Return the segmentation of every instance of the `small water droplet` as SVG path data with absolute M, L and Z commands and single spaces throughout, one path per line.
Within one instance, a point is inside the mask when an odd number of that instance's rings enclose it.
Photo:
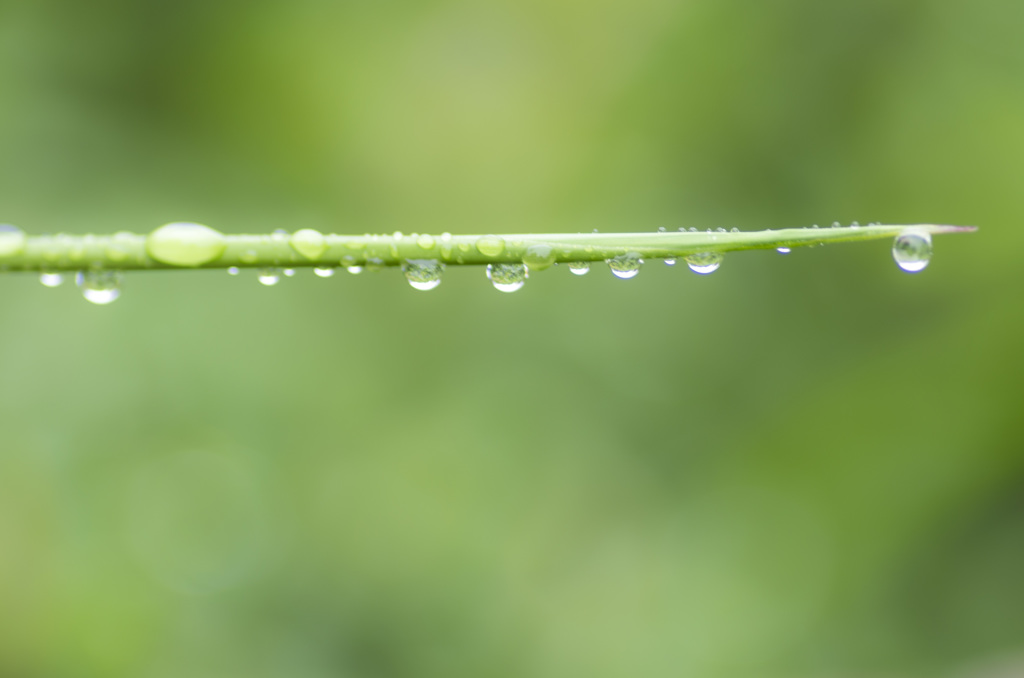
M 384 268 L 384 260 L 376 257 L 368 257 L 365 262 L 363 269 L 368 272 L 377 272 Z
M 427 234 L 423 234 L 418 237 L 416 241 L 418 246 L 423 249 L 428 250 L 435 246 L 435 240 L 432 236 Z
M 836 221 L 834 221 L 831 225 L 832 228 L 840 228 L 841 226 L 840 222 Z
M 675 266 L 677 262 L 678 261 L 674 258 L 666 258 L 664 261 L 665 265 L 670 266 Z
M 716 232 L 721 233 L 726 233 L 727 231 L 726 229 L 722 227 L 718 227 L 716 230 Z
M 667 231 L 666 227 L 662 226 L 657 229 L 659 233 L 664 233 Z
M 583 262 L 570 262 L 568 265 L 569 270 L 575 275 L 580 276 L 587 274 L 590 270 L 590 266 L 589 262 L 581 261 Z
M 258 280 L 262 285 L 271 286 L 275 285 L 279 282 L 281 270 L 279 268 L 269 267 L 267 268 L 263 268 L 258 271 Z
M 76 282 L 86 300 L 99 305 L 105 305 L 111 303 L 120 297 L 121 273 L 118 271 L 100 270 L 79 271 L 76 275 Z
M 409 260 L 404 263 L 402 267 L 409 284 L 415 289 L 424 291 L 431 290 L 440 285 L 444 266 L 438 260 Z
M 399 241 L 403 238 L 403 233 L 400 231 L 395 231 L 392 236 L 394 240 Z
M 851 224 L 851 228 L 860 228 L 860 226 L 859 222 L 855 221 L 854 220 Z
M 500 263 L 498 264 L 489 264 L 486 269 L 486 274 L 496 289 L 502 292 L 510 293 L 519 290 L 524 286 L 527 275 L 526 267 L 524 264 L 512 263 Z
M 688 230 L 689 232 L 696 233 L 698 229 L 695 227 L 690 227 Z
M 41 284 L 49 288 L 54 288 L 59 286 L 64 282 L 64 278 L 62 274 L 54 271 L 47 271 L 45 270 L 41 272 L 40 279 Z
M 441 240 L 444 242 L 450 242 L 452 239 L 452 234 L 449 232 L 444 232 L 441 236 Z
M 283 274 L 288 277 L 292 277 L 296 274 L 296 270 L 291 268 L 287 268 L 283 269 Z
M 546 244 L 537 243 L 529 246 L 524 254 L 523 261 L 531 270 L 541 271 L 551 267 L 556 260 L 556 254 L 553 248 Z
M 777 248 L 777 252 L 781 254 L 788 254 L 791 252 L 791 248 L 782 246 L 781 246 Z
M 25 248 L 27 240 L 26 236 L 23 231 L 12 225 L 6 224 L 0 224 L 0 257 L 12 256 L 20 253 Z
M 239 255 L 239 259 L 244 263 L 250 264 L 254 263 L 259 260 L 259 255 L 257 251 L 251 249 L 246 251 Z
M 232 276 L 236 276 L 240 273 L 240 269 L 237 267 L 230 267 L 227 269 L 227 273 Z
M 290 238 L 289 243 L 294 250 L 304 257 L 311 260 L 317 259 L 322 256 L 328 247 L 325 237 L 319 232 L 313 229 L 306 228 L 295 232 Z
M 347 272 L 353 275 L 357 275 L 363 272 L 363 266 L 352 265 L 354 266 L 347 266 L 346 269 Z
M 475 244 L 478 251 L 486 256 L 495 257 L 499 255 L 504 251 L 505 245 L 504 239 L 499 236 L 487 235 L 479 238 Z
M 703 252 L 687 256 L 685 259 L 690 269 L 698 274 L 705 275 L 712 273 L 718 269 L 723 259 L 723 254 L 716 252 Z
M 739 233 L 740 231 L 741 230 L 737 227 L 733 227 L 730 232 L 735 233 Z
M 330 267 L 315 267 L 314 270 L 314 274 L 319 277 L 324 278 L 332 277 L 335 273 L 335 269 Z
M 921 230 L 908 230 L 901 233 L 894 240 L 892 251 L 893 257 L 899 267 L 906 272 L 914 273 L 922 271 L 928 264 L 933 252 L 930 232 Z
M 818 229 L 819 227 L 819 225 L 817 224 L 813 224 L 812 227 L 814 229 Z
M 630 279 L 636 276 L 639 272 L 642 262 L 638 254 L 632 253 L 626 253 L 608 260 L 608 264 L 611 271 L 615 276 L 621 279 Z

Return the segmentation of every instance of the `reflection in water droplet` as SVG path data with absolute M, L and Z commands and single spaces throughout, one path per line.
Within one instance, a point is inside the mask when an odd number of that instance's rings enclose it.
M 635 277 L 639 272 L 642 262 L 638 254 L 634 253 L 626 253 L 608 260 L 608 264 L 613 275 L 621 279 L 629 279 Z
M 665 265 L 670 266 L 675 266 L 677 262 L 675 258 L 668 258 L 664 260 Z
M 335 269 L 328 267 L 315 267 L 314 270 L 314 274 L 319 277 L 324 278 L 332 277 L 335 273 Z
M 529 246 L 524 254 L 523 261 L 531 270 L 541 271 L 549 268 L 554 264 L 556 257 L 556 253 L 553 248 L 546 244 L 537 243 Z
M 40 276 L 40 281 L 43 286 L 50 288 L 54 288 L 60 286 L 64 281 L 63 275 L 57 272 L 47 271 L 43 270 Z
M 574 275 L 581 276 L 586 274 L 590 271 L 590 266 L 589 262 L 582 261 L 584 262 L 572 262 L 568 264 L 568 268 Z
M 227 245 L 227 240 L 223 234 L 204 225 L 193 223 L 170 223 L 156 229 L 147 236 L 145 247 L 150 257 L 162 263 L 179 266 L 198 266 L 214 260 L 221 256 Z
M 527 274 L 525 265 L 516 263 L 501 263 L 497 264 L 489 264 L 486 269 L 487 276 L 497 290 L 508 293 L 514 292 L 520 289 L 524 286 Z
M 690 269 L 695 272 L 702 275 L 710 274 L 718 269 L 723 259 L 723 254 L 716 252 L 703 252 L 686 257 L 685 259 Z
M 505 245 L 503 238 L 493 235 L 487 235 L 478 239 L 476 243 L 476 247 L 480 253 L 486 256 L 494 257 L 499 255 L 504 251 Z
M 261 284 L 269 286 L 276 285 L 279 281 L 281 272 L 279 268 L 270 267 L 266 268 L 263 268 L 258 271 L 258 280 Z
M 791 248 L 787 247 L 777 247 L 777 252 L 781 254 L 788 254 L 791 252 Z
M 238 267 L 230 267 L 226 270 L 229 275 L 236 276 L 239 274 L 240 270 Z
M 441 278 L 444 268 L 443 264 L 435 260 L 408 260 L 403 264 L 402 268 L 409 283 L 414 289 L 426 291 L 436 288 L 441 282 Z
M 121 275 L 120 271 L 98 270 L 79 271 L 76 276 L 76 282 L 85 299 L 95 304 L 102 305 L 108 304 L 118 299 L 120 295 Z
M 906 230 L 895 238 L 892 250 L 893 258 L 902 270 L 912 273 L 920 272 L 927 266 L 933 253 L 931 236 L 927 231 L 919 230 Z

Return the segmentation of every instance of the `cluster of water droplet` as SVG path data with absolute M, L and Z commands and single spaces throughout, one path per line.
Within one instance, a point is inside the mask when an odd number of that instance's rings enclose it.
M 227 237 L 201 224 L 171 223 L 154 230 L 145 239 L 146 254 L 157 262 L 184 267 L 209 265 L 222 257 L 227 247 Z M 440 252 L 441 258 L 404 259 L 402 269 L 410 285 L 417 290 L 433 290 L 440 284 L 446 259 L 461 263 L 472 245 L 466 241 L 458 242 L 447 232 L 437 239 L 429 235 L 404 236 L 395 232 L 390 244 L 392 256 L 397 259 L 404 240 L 414 243 L 426 253 Z M 522 288 L 531 270 L 543 270 L 556 264 L 557 258 L 571 256 L 569 248 L 558 252 L 549 244 L 535 243 L 525 248 L 521 263 L 489 263 L 485 274 L 497 290 L 511 293 Z M 328 248 L 326 237 L 313 229 L 304 229 L 291 234 L 278 228 L 270 238 L 286 249 L 289 245 L 294 253 L 258 270 L 257 280 L 264 285 L 276 285 L 283 277 L 295 276 L 295 268 L 282 268 L 281 264 L 296 260 L 294 252 L 311 262 L 320 260 Z M 913 227 L 899 234 L 893 242 L 893 258 L 902 270 L 913 273 L 921 271 L 928 265 L 932 252 L 931 236 L 927 230 Z M 76 281 L 86 299 L 95 304 L 108 304 L 119 298 L 122 275 L 119 270 L 90 267 L 77 272 Z M 605 260 L 612 274 L 621 280 L 636 277 L 644 262 L 639 253 L 627 252 Z M 26 248 L 26 235 L 14 226 L 0 225 L 0 257 L 17 255 Z M 507 243 L 502 236 L 486 235 L 475 240 L 475 249 L 486 257 L 497 258 L 510 249 L 524 246 L 518 239 Z M 723 259 L 722 252 L 704 251 L 683 257 L 689 268 L 696 273 L 706 275 L 718 270 Z M 382 269 L 385 263 L 382 259 L 360 253 L 358 257 L 350 255 L 342 256 L 337 265 L 352 274 Z M 106 253 L 111 262 L 123 261 L 132 256 L 133 234 L 121 233 L 112 237 Z M 43 267 L 40 272 L 40 283 L 47 287 L 59 287 L 65 278 L 58 270 Z M 572 274 L 582 276 L 591 270 L 591 262 L 572 261 L 566 264 Z M 255 248 L 238 254 L 239 263 L 252 265 L 259 261 L 261 255 Z M 84 245 L 70 250 L 68 256 L 71 261 L 85 260 L 90 236 L 86 236 Z M 332 277 L 338 268 L 334 266 L 318 265 L 312 271 L 320 278 Z M 355 250 L 366 247 L 365 242 L 355 241 L 349 247 Z M 233 277 L 241 272 L 237 265 L 226 269 Z M 790 246 L 778 246 L 779 254 L 790 254 Z M 675 266 L 676 258 L 665 258 L 665 265 Z M 594 246 L 586 246 L 586 254 L 593 255 Z M 721 227 L 716 233 L 726 233 Z

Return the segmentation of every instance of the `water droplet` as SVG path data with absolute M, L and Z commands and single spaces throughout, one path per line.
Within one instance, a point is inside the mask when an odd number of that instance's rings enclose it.
M 217 231 L 201 224 L 189 223 L 170 223 L 154 230 L 146 238 L 146 250 L 150 257 L 162 263 L 178 266 L 198 266 L 214 260 L 222 255 L 227 245 L 226 237 Z
M 840 228 L 841 226 L 840 222 L 836 221 L 834 221 L 831 225 L 832 228 Z
M 629 279 L 635 277 L 639 272 L 642 262 L 638 254 L 632 253 L 628 253 L 620 255 L 608 260 L 608 264 L 613 275 L 621 279 Z
M 288 277 L 293 277 L 296 273 L 295 269 L 290 268 L 287 268 L 283 269 L 283 274 Z
M 855 221 L 854 220 L 851 224 L 851 228 L 860 228 L 860 226 L 859 222 Z
M 722 227 L 718 227 L 717 229 L 716 227 L 716 232 L 721 233 L 726 233 L 727 231 L 726 229 Z
M 227 273 L 232 276 L 236 276 L 240 273 L 240 269 L 237 267 L 230 267 L 227 269 Z
M 100 270 L 89 270 L 76 273 L 76 282 L 86 300 L 99 305 L 107 305 L 120 297 L 121 273 L 118 271 Z
M 266 268 L 263 268 L 258 271 L 258 281 L 262 284 L 268 286 L 276 285 L 279 281 L 281 272 L 279 268 L 270 267 Z
M 6 257 L 19 254 L 25 248 L 27 239 L 23 231 L 14 226 L 7 224 L 0 224 L 0 257 Z
M 450 242 L 452 239 L 452 234 L 449 232 L 444 232 L 441 236 L 441 240 L 444 242 Z
M 696 233 L 698 229 L 695 227 L 691 227 L 687 230 L 689 230 L 689 232 Z
M 895 238 L 892 250 L 893 258 L 902 270 L 913 273 L 919 272 L 926 268 L 933 253 L 931 236 L 927 231 L 919 230 L 909 230 L 903 232 Z
M 49 288 L 54 288 L 59 286 L 63 283 L 64 279 L 63 275 L 57 272 L 45 270 L 41 272 L 40 279 L 41 284 Z
M 409 260 L 404 263 L 402 267 L 409 284 L 415 289 L 425 291 L 435 289 L 441 282 L 441 278 L 444 268 L 443 264 L 436 260 Z
M 431 235 L 425 234 L 419 236 L 416 241 L 418 246 L 423 249 L 428 250 L 435 246 L 435 239 Z
M 527 273 L 525 265 L 516 263 L 501 263 L 497 264 L 489 264 L 486 269 L 487 276 L 497 290 L 509 293 L 514 292 L 520 289 L 524 286 Z
M 685 259 L 690 269 L 695 272 L 702 275 L 710 274 L 718 269 L 723 259 L 723 255 L 718 252 L 703 252 L 687 256 Z
M 674 258 L 666 258 L 664 261 L 665 265 L 670 266 L 675 266 L 677 262 L 678 261 Z
M 777 248 L 777 252 L 781 254 L 788 254 L 791 252 L 791 248 L 782 246 L 781 246 Z
M 289 241 L 292 248 L 301 255 L 306 258 L 311 260 L 320 258 L 328 247 L 325 237 L 319 232 L 313 229 L 301 229 L 293 234 Z
M 504 251 L 505 245 L 503 238 L 492 235 L 483 236 L 477 240 L 476 245 L 477 250 L 483 255 L 491 257 L 495 257 L 499 255 Z
M 730 232 L 733 233 L 739 233 L 740 231 L 741 230 L 737 227 L 733 227 Z
M 120 262 L 129 258 L 134 240 L 134 235 L 126 232 L 120 232 L 115 234 L 107 244 L 105 250 L 107 258 L 114 262 Z
M 553 248 L 546 244 L 537 243 L 529 246 L 524 254 L 523 261 L 531 270 L 541 271 L 551 267 L 554 263 L 556 258 L 556 254 Z
M 324 278 L 332 277 L 335 273 L 335 269 L 328 267 L 315 267 L 314 270 L 314 274 L 319 277 Z
M 354 249 L 356 250 L 363 249 L 367 246 L 364 240 L 358 239 L 353 239 L 346 242 L 345 246 L 350 249 Z
M 244 263 L 250 264 L 254 263 L 259 260 L 259 255 L 257 251 L 251 249 L 246 251 L 239 255 L 239 259 Z
M 659 233 L 664 233 L 667 231 L 666 227 L 662 226 L 657 229 Z
M 354 266 L 347 266 L 346 269 L 349 274 L 357 275 L 363 272 L 363 266 L 352 265 Z
M 568 265 L 569 270 L 575 275 L 580 276 L 587 274 L 590 270 L 590 266 L 589 262 L 582 261 L 584 262 L 570 262 Z
M 394 240 L 399 241 L 403 238 L 403 233 L 400 231 L 395 231 L 392 236 Z
M 384 260 L 376 257 L 368 257 L 365 262 L 364 270 L 370 272 L 375 272 L 380 271 L 384 266 Z
M 812 227 L 814 229 L 818 229 L 819 227 L 819 225 L 817 224 L 813 224 Z

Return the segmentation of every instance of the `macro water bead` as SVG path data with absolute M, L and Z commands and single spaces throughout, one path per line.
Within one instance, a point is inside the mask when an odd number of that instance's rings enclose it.
M 146 239 L 146 250 L 150 257 L 162 263 L 186 267 L 194 267 L 214 261 L 222 255 L 226 248 L 227 241 L 224 235 L 217 231 L 204 225 L 193 223 L 170 223 L 151 232 Z

